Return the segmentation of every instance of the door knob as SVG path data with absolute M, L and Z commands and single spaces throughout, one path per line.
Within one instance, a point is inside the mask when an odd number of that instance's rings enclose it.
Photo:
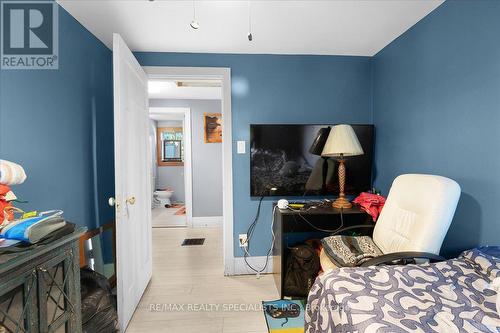
M 129 204 L 132 205 L 133 205 L 135 204 L 136 198 L 133 196 L 129 198 L 125 201 Z
M 115 206 L 116 202 L 115 198 L 114 197 L 110 197 L 108 200 L 108 205 L 112 207 Z

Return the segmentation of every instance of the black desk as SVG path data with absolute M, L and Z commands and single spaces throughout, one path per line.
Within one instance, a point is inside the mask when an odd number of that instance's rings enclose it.
M 289 252 L 288 247 L 295 245 L 306 239 L 315 238 L 322 238 L 330 235 L 329 231 L 333 231 L 341 226 L 341 210 L 329 207 L 320 207 L 303 211 L 282 210 L 277 208 L 275 211 L 275 222 L 273 228 L 276 237 L 273 252 L 273 271 L 277 288 L 280 294 L 280 298 L 288 296 L 283 288 L 284 284 L 285 262 Z M 373 224 L 371 216 L 367 214 L 358 207 L 354 205 L 352 208 L 342 210 L 343 223 L 343 227 L 366 224 Z M 367 230 L 350 230 L 365 234 Z M 322 229 L 323 231 L 317 230 Z

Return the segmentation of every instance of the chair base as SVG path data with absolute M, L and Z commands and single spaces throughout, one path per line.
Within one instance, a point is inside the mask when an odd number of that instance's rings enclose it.
M 348 209 L 352 207 L 352 204 L 344 197 L 342 196 L 338 198 L 332 203 L 332 207 L 338 209 Z

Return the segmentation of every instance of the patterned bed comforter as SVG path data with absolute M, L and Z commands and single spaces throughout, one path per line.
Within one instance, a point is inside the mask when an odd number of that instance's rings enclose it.
M 495 306 L 497 295 L 491 284 L 493 279 L 500 276 L 500 259 L 487 255 L 478 249 L 462 252 L 458 258 L 433 264 L 418 265 L 345 268 L 331 271 L 317 278 L 310 292 L 305 317 L 305 333 L 366 332 L 500 332 L 500 319 Z

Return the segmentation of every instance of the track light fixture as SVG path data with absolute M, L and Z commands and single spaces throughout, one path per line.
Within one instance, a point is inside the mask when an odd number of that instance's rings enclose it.
M 193 0 L 193 18 L 190 24 L 191 28 L 195 30 L 199 29 L 200 26 L 197 20 L 196 19 L 196 9 L 195 0 Z

